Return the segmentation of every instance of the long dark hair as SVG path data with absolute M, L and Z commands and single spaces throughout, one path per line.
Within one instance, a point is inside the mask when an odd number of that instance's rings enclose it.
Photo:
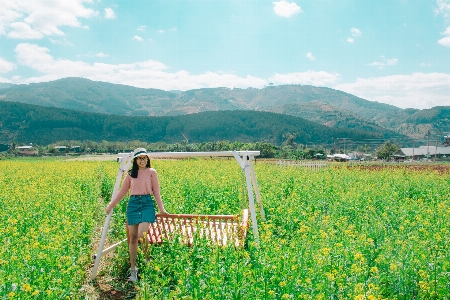
M 133 160 L 133 164 L 131 169 L 129 170 L 128 174 L 133 178 L 137 178 L 138 174 L 139 166 L 138 168 L 137 162 L 135 157 Z M 146 166 L 147 168 L 151 168 L 150 158 L 148 157 Z

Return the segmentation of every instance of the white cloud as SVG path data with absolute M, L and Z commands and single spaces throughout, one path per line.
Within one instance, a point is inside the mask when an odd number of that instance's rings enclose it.
M 442 14 L 446 19 L 450 18 L 450 0 L 437 0 L 436 2 L 437 8 L 435 9 L 435 13 L 438 14 Z
M 391 66 L 397 64 L 398 60 L 399 59 L 395 58 L 388 59 L 383 56 L 381 56 L 382 61 L 380 62 L 374 62 L 367 64 L 370 66 L 372 66 L 377 67 L 381 69 L 385 67 L 386 66 Z
M 23 14 L 21 13 L 19 9 L 15 8 L 19 5 L 14 1 L 12 0 L 9 1 L 3 0 L 1 4 L 2 9 L 0 11 L 0 35 L 4 35 L 8 32 L 9 28 L 8 28 L 10 24 L 15 22 L 21 18 L 23 18 Z
M 9 79 L 1 77 L 0 78 L 0 83 L 13 83 L 13 81 Z
M 312 53 L 313 52 L 308 52 L 306 55 L 306 57 L 310 60 L 315 60 L 315 58 Z
M 358 29 L 353 27 L 350 31 L 351 31 L 352 35 L 352 36 L 357 37 L 361 35 L 361 31 Z
M 22 43 L 17 45 L 15 49 L 17 60 L 19 64 L 27 66 L 45 73 L 45 69 L 50 68 L 52 63 L 54 62 L 53 58 L 48 54 L 49 50 L 48 48 L 39 47 L 37 44 Z M 43 66 L 48 66 L 45 68 L 41 67 Z
M 17 67 L 14 64 L 14 63 L 9 62 L 0 57 L 0 73 L 7 73 L 15 69 Z
M 449 47 L 450 47 L 450 36 L 443 38 L 439 40 L 438 39 L 438 43 L 444 46 Z
M 104 52 L 100 52 L 94 55 L 97 57 L 104 58 L 106 57 L 109 57 L 109 55 L 107 54 L 102 53 Z
M 138 26 L 137 30 L 140 31 L 146 31 L 144 30 L 148 27 L 144 25 L 140 25 L 142 26 Z
M 9 79 L 0 77 L 0 82 L 22 83 L 45 82 L 67 77 L 81 77 L 93 80 L 127 85 L 144 88 L 153 88 L 167 90 L 185 90 L 219 86 L 244 88 L 249 87 L 261 88 L 271 83 L 278 84 L 299 84 L 330 87 L 350 93 L 368 100 L 391 104 L 400 107 L 428 108 L 436 106 L 449 106 L 450 82 L 450 74 L 436 73 L 414 73 L 410 75 L 397 75 L 384 77 L 366 78 L 359 78 L 353 83 L 338 84 L 341 80 L 341 75 L 320 71 L 311 71 L 282 74 L 276 73 L 268 80 L 248 75 L 242 77 L 232 73 L 218 72 L 205 72 L 201 74 L 192 74 L 184 70 L 173 71 L 167 66 L 161 62 L 150 60 L 126 64 L 86 63 L 82 61 L 75 61 L 55 58 L 51 56 L 49 49 L 34 44 L 20 43 L 15 50 L 18 63 L 42 75 L 29 78 L 13 77 Z M 6 61 L 6 68 L 2 67 L 3 63 L 0 59 L 0 68 L 5 71 L 11 69 L 12 65 Z M 392 64 L 395 59 L 391 59 Z M 383 63 L 387 64 L 388 60 Z
M 298 84 L 320 86 L 327 86 L 334 83 L 340 79 L 340 74 L 333 74 L 323 71 L 316 71 L 308 70 L 310 71 L 293 73 L 281 74 L 275 73 L 273 77 L 269 78 L 269 81 L 275 84 Z
M 438 43 L 444 46 L 449 47 L 450 47 L 450 27 L 447 27 L 445 31 L 441 34 L 447 36 L 443 38 L 438 40 Z
M 0 35 L 7 35 L 12 38 L 25 39 L 38 39 L 47 36 L 63 36 L 64 32 L 60 28 L 64 26 L 85 28 L 79 21 L 80 18 L 89 18 L 97 15 L 99 13 L 87 7 L 84 4 L 93 2 L 89 0 L 68 0 L 60 1 L 38 0 L 28 1 L 6 0 L 2 0 L 0 15 Z
M 104 13 L 105 20 L 106 19 L 115 19 L 116 17 L 114 10 L 111 8 L 105 8 Z
M 277 2 L 273 2 L 274 6 L 273 8 L 276 14 L 282 17 L 284 17 L 288 18 L 295 14 L 302 12 L 303 12 L 301 8 L 294 2 L 290 3 L 284 0 L 281 0 Z
M 410 75 L 396 75 L 383 77 L 367 78 L 358 78 L 355 83 L 340 84 L 333 87 L 336 89 L 341 90 L 371 101 L 376 101 L 393 105 L 402 108 L 416 108 L 423 109 L 438 106 L 450 106 L 450 101 L 448 97 L 450 93 L 450 74 L 440 73 L 414 73 Z
M 143 38 L 139 36 L 136 35 L 131 39 L 141 42 L 143 41 Z
M 358 37 L 361 36 L 361 31 L 358 29 L 353 27 L 350 31 L 351 31 L 351 35 L 354 37 Z M 348 43 L 354 43 L 354 38 L 348 37 L 347 40 Z
M 379 68 L 383 68 L 384 67 L 384 63 L 380 62 L 373 62 L 367 65 L 372 66 L 374 66 Z
M 398 61 L 398 60 L 397 58 L 393 58 L 391 59 L 386 59 L 386 65 L 396 65 Z
M 60 45 L 69 46 L 73 46 L 73 44 L 67 40 L 68 39 L 64 37 L 56 39 L 49 37 L 49 41 L 53 44 Z
M 40 39 L 44 37 L 44 35 L 40 32 L 36 30 L 32 29 L 30 25 L 22 22 L 16 22 L 10 24 L 10 28 L 13 30 L 8 33 L 8 37 L 16 39 Z
M 82 61 L 73 61 L 61 59 L 54 59 L 49 53 L 49 49 L 28 43 L 22 43 L 15 48 L 17 59 L 20 64 L 28 67 L 42 74 L 41 76 L 29 78 L 15 78 L 14 83 L 24 83 L 45 82 L 67 77 L 82 77 L 97 81 L 109 82 L 145 88 L 154 88 L 168 90 L 185 90 L 198 88 L 223 86 L 244 88 L 249 87 L 262 87 L 268 84 L 266 80 L 248 75 L 245 77 L 241 77 L 234 74 L 229 74 L 221 72 L 206 72 L 202 74 L 195 75 L 183 70 L 174 72 L 169 72 L 167 66 L 162 63 L 151 60 L 127 64 L 120 64 L 116 65 L 101 63 L 88 64 Z

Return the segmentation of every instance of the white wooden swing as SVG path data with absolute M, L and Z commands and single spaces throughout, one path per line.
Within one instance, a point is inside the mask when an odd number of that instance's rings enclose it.
M 148 152 L 149 158 L 175 158 L 198 157 L 234 157 L 242 169 L 243 173 L 245 174 L 249 206 L 248 209 L 243 209 L 242 216 L 236 215 L 201 215 L 179 214 L 157 214 L 156 222 L 151 224 L 147 233 L 147 240 L 150 244 L 159 243 L 167 239 L 177 238 L 191 246 L 196 236 L 205 238 L 217 245 L 227 245 L 232 243 L 237 247 L 242 247 L 245 241 L 247 233 L 249 219 L 248 218 L 249 212 L 255 241 L 259 245 L 259 237 L 254 198 L 254 193 L 258 203 L 262 221 L 266 220 L 253 165 L 253 161 L 255 157 L 260 155 L 260 151 L 220 151 L 217 152 Z M 104 249 L 104 246 L 112 213 L 112 210 L 106 218 L 102 233 L 97 254 L 95 256 L 95 263 L 90 278 L 95 279 L 100 261 L 102 256 L 112 251 L 123 242 L 129 240 L 127 226 L 127 238 Z M 121 153 L 120 165 L 113 192 L 112 199 L 118 191 L 124 173 L 131 167 L 132 161 L 132 153 Z

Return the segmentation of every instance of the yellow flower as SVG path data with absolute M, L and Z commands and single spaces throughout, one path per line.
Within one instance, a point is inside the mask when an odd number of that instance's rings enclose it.
M 363 254 L 359 253 L 357 253 L 354 255 L 354 259 L 357 260 L 359 260 L 363 261 L 364 259 Z
M 430 286 L 428 282 L 424 281 L 419 281 L 418 284 L 421 290 L 425 291 L 429 291 L 430 290 Z
M 357 274 L 361 272 L 362 270 L 362 268 L 361 268 L 357 265 L 356 264 L 352 264 L 351 268 L 351 272 Z
M 378 268 L 374 266 L 375 267 L 371 267 L 370 272 L 373 273 L 378 273 L 379 272 Z
M 275 291 L 273 290 L 271 290 L 267 293 L 272 296 L 275 294 Z
M 322 251 L 325 256 L 328 256 L 330 254 L 331 250 L 331 248 L 327 247 L 323 248 L 322 247 Z
M 355 285 L 354 289 L 355 293 L 356 293 L 360 294 L 362 296 L 360 293 L 363 293 L 364 291 L 364 285 L 363 283 L 359 283 Z
M 392 271 L 396 271 L 398 267 L 397 266 L 396 264 L 392 263 L 390 265 L 390 270 Z
M 333 281 L 335 280 L 335 276 L 334 274 L 330 272 L 326 272 L 326 277 L 327 275 L 328 280 Z
M 31 284 L 24 284 L 21 289 L 26 292 L 28 292 L 32 291 L 32 289 L 30 285 Z
M 283 281 L 278 284 L 282 287 L 285 287 L 286 286 L 286 282 L 284 281 Z

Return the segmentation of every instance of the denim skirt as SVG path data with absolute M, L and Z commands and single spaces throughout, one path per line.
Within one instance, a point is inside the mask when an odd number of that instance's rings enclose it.
M 155 206 L 153 198 L 151 195 L 147 194 L 148 195 L 131 195 L 128 203 L 126 213 L 128 225 L 135 225 L 144 222 L 152 223 L 156 221 L 156 217 Z

